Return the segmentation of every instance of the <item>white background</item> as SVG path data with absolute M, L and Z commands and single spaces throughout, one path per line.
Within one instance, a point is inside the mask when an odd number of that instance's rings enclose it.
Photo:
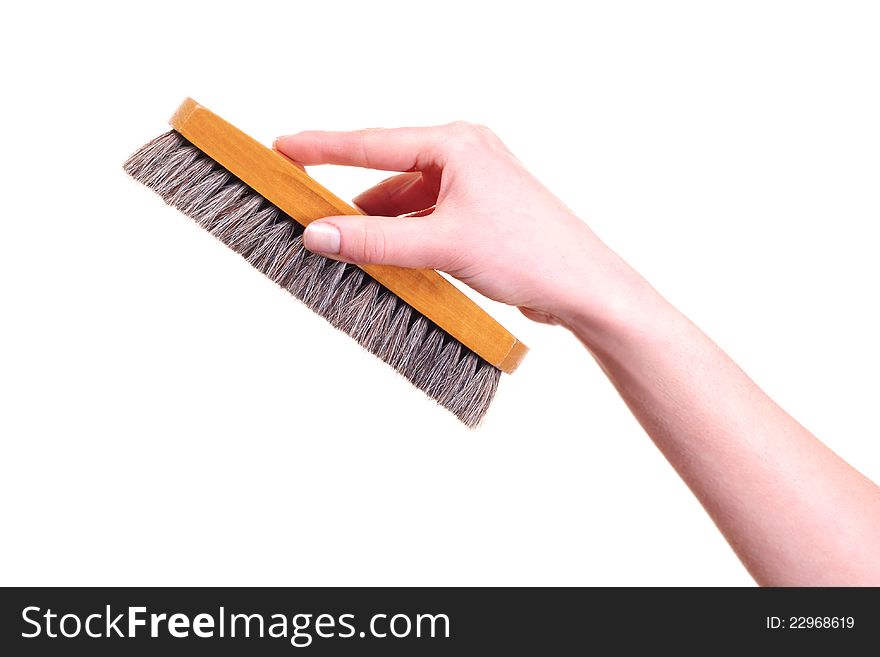
M 88 4 L 17 3 L 5 9 L 0 32 L 3 65 L 2 180 L 0 411 L 0 584 L 251 585 L 595 585 L 748 585 L 752 582 L 701 508 L 651 444 L 585 350 L 564 330 L 532 324 L 511 309 L 485 305 L 533 349 L 518 372 L 505 378 L 484 426 L 473 433 L 144 188 L 126 178 L 119 166 L 132 150 L 160 132 L 180 100 L 190 95 L 264 142 L 296 130 L 435 124 L 461 118 L 490 125 L 547 185 L 741 364 L 781 405 L 865 474 L 880 481 L 878 303 L 880 216 L 880 17 L 875 2 L 637 3 L 250 3 Z M 329 167 L 312 173 L 346 199 L 384 175 Z

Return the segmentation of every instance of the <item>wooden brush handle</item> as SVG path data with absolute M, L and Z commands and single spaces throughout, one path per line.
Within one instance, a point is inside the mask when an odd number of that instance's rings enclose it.
M 333 215 L 360 214 L 357 210 L 334 195 L 279 153 L 261 144 L 188 97 L 170 119 L 171 126 L 197 147 L 265 198 L 304 226 L 319 218 Z M 406 269 L 391 265 L 359 265 L 366 273 L 491 364 L 508 373 L 513 372 L 526 354 L 528 348 L 470 299 L 434 270 L 422 269 Z

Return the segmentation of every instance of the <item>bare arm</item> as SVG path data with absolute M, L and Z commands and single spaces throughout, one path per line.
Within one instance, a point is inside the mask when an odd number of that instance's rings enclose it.
M 355 199 L 364 211 L 381 217 L 330 217 L 312 224 L 305 233 L 306 246 L 327 256 L 354 262 L 375 262 L 445 270 L 491 298 L 517 306 L 532 320 L 565 325 L 583 341 L 657 446 L 696 495 L 756 580 L 764 585 L 880 585 L 880 489 L 828 449 L 767 397 L 723 351 L 667 302 L 527 171 L 500 141 L 486 128 L 459 123 L 448 126 L 334 133 L 311 132 L 279 138 L 275 147 L 302 164 L 333 163 L 402 171 Z M 401 219 L 396 215 L 414 212 L 426 215 Z
M 698 498 L 757 582 L 763 585 L 880 585 L 880 489 L 841 459 L 774 403 L 718 346 L 625 266 L 621 275 L 633 289 L 614 312 L 601 317 L 577 316 L 569 325 L 592 353 L 650 437 Z

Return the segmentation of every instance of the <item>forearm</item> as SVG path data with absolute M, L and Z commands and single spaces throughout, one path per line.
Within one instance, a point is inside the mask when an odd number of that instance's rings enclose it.
M 821 443 L 763 393 L 723 351 L 612 254 L 612 287 L 617 288 L 601 314 L 584 304 L 588 311 L 574 314 L 567 324 L 590 350 L 648 434 L 705 507 L 750 572 L 761 585 L 880 584 L 880 490 Z
M 566 324 L 587 345 L 648 433 L 701 501 L 756 579 L 764 584 L 880 583 L 880 492 L 782 411 L 717 347 L 596 238 L 592 231 L 533 177 L 489 129 L 458 122 L 444 126 L 335 133 L 310 132 L 279 138 L 274 146 L 298 163 L 366 166 L 402 172 L 358 196 L 357 207 L 373 216 L 326 217 L 309 225 L 303 237 L 306 248 L 348 262 L 444 270 L 487 297 L 518 307 L 535 321 Z M 418 213 L 401 222 L 398 215 Z

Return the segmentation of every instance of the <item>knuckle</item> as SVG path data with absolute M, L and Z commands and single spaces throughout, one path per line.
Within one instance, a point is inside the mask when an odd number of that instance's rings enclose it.
M 370 159 L 370 143 L 375 137 L 375 131 L 368 129 L 359 131 L 360 138 L 359 143 L 360 155 L 361 159 L 366 167 L 370 168 L 371 164 Z
M 362 229 L 359 252 L 357 256 L 361 262 L 368 263 L 379 263 L 384 262 L 387 254 L 387 237 L 383 228 L 379 225 L 373 222 L 364 222 Z
M 462 261 L 469 259 L 466 241 L 462 240 L 460 230 L 437 217 L 437 221 L 429 221 L 425 223 L 430 227 L 426 240 L 425 247 L 433 264 L 433 268 L 445 271 L 455 271 L 460 268 Z
M 447 126 L 452 136 L 461 138 L 478 136 L 479 132 L 479 127 L 476 125 L 467 121 L 461 120 L 457 120 Z
M 447 125 L 448 129 L 453 132 L 465 132 L 471 129 L 473 126 L 470 122 L 463 120 L 456 120 Z
M 468 149 L 491 146 L 495 144 L 498 140 L 493 131 L 485 125 L 472 123 L 460 120 L 449 124 L 447 127 L 447 139 L 451 146 L 456 147 L 462 147 Z
M 488 140 L 492 140 L 496 139 L 495 133 L 487 126 L 480 124 L 474 124 L 473 128 L 479 136 L 483 138 Z

